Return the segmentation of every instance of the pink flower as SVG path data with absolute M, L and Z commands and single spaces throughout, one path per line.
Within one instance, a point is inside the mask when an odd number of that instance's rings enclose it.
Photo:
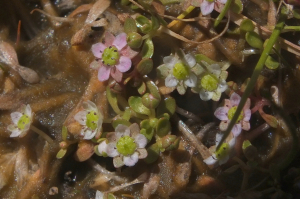
M 105 43 L 97 43 L 92 46 L 92 51 L 97 60 L 91 63 L 90 67 L 97 69 L 99 68 L 98 73 L 98 78 L 100 82 L 108 80 L 110 75 L 117 81 L 120 82 L 122 79 L 123 74 L 122 73 L 126 72 L 130 69 L 132 64 L 131 59 L 136 56 L 138 52 L 131 50 L 129 46 L 127 46 L 126 33 L 121 33 L 115 37 L 109 32 L 105 32 Z
M 200 6 L 201 12 L 203 15 L 207 15 L 211 13 L 218 2 L 222 4 L 224 4 L 228 1 L 226 0 L 203 0 L 203 1 Z
M 230 96 L 230 100 L 226 99 L 225 98 L 225 102 L 224 107 L 218 107 L 214 113 L 214 115 L 219 119 L 223 121 L 220 124 L 220 130 L 225 131 L 227 128 L 236 111 L 237 107 L 240 102 L 241 98 L 238 94 L 234 93 Z M 238 118 L 237 122 L 234 126 L 232 130 L 233 135 L 236 137 L 240 134 L 242 129 L 244 130 L 248 130 L 250 129 L 250 125 L 249 121 L 251 117 L 250 103 L 250 99 L 248 98 L 244 107 L 241 113 Z

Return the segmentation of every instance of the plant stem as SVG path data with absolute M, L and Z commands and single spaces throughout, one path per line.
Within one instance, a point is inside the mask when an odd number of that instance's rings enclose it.
M 53 142 L 53 139 L 47 135 L 47 134 L 39 129 L 33 125 L 32 126 L 31 124 L 30 129 L 42 137 L 50 144 L 54 143 Z
M 193 11 L 195 8 L 194 6 L 189 6 L 184 12 L 177 17 L 178 19 L 182 19 L 186 17 L 189 13 Z M 179 22 L 177 20 L 173 20 L 170 24 L 169 23 L 167 27 L 170 28 L 176 24 L 177 23 Z
M 220 13 L 216 19 L 214 23 L 214 27 L 217 27 L 221 21 L 224 17 L 228 10 L 231 4 L 232 0 L 227 0 L 227 1 L 223 9 Z
M 217 151 L 230 133 L 238 118 L 245 104 L 247 99 L 250 95 L 263 68 L 267 58 L 277 40 L 278 39 L 281 32 L 284 27 L 284 21 L 285 17 L 281 17 L 279 21 L 275 27 L 267 43 L 256 66 L 249 82 L 247 86 L 239 104 L 233 117 L 228 126 L 228 127 L 224 133 L 224 135 L 219 143 L 217 147 Z

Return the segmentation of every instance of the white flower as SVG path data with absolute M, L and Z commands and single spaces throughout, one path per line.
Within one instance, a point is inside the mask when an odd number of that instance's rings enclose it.
M 204 0 L 201 4 L 200 6 L 201 12 L 203 15 L 207 15 L 211 13 L 216 5 L 216 2 L 223 4 L 226 4 L 227 0 Z
M 147 151 L 145 148 L 147 141 L 146 137 L 144 135 L 140 134 L 140 130 L 138 124 L 134 123 L 128 127 L 124 125 L 120 124 L 116 127 L 115 132 L 107 134 L 108 143 L 106 148 L 106 152 L 109 157 L 113 157 L 113 163 L 116 168 L 118 168 L 124 165 L 129 166 L 134 166 L 138 161 L 138 159 L 142 159 L 147 157 Z
M 83 140 L 84 139 L 88 140 L 93 138 L 98 132 L 100 132 L 103 120 L 103 116 L 94 103 L 90 101 L 86 101 L 88 102 L 83 102 L 83 106 L 84 110 L 77 113 L 74 117 L 74 119 L 82 125 L 81 136 L 83 136 Z
M 228 87 L 226 81 L 225 81 L 228 75 L 227 71 L 225 70 L 227 69 L 229 65 L 225 65 L 221 68 L 218 64 L 212 64 L 210 65 L 205 62 L 202 62 L 205 67 L 200 67 L 202 68 L 198 70 L 198 73 L 199 79 L 197 87 L 193 88 L 193 92 L 197 92 L 200 94 L 200 98 L 205 101 L 212 99 L 212 100 L 217 101 L 220 99 L 222 92 L 224 92 L 227 88 Z
M 208 165 L 214 165 L 218 163 L 220 165 L 225 164 L 229 159 L 231 153 L 236 141 L 236 139 L 234 136 L 228 143 L 224 142 L 220 147 L 218 151 L 216 151 L 209 157 L 204 160 L 204 162 Z M 216 136 L 216 147 L 221 140 L 223 136 L 223 134 L 217 133 Z
M 197 82 L 197 77 L 192 70 L 192 68 L 196 65 L 196 61 L 194 57 L 189 54 L 187 54 L 183 56 L 185 60 L 181 60 L 176 56 L 171 55 L 163 58 L 163 60 L 164 64 L 158 67 L 157 69 L 160 74 L 164 79 L 165 77 L 165 86 L 168 87 L 176 87 L 179 93 L 182 95 L 186 92 L 187 87 L 195 87 Z
M 25 136 L 29 129 L 32 122 L 33 114 L 30 105 L 23 105 L 25 104 L 21 105 L 21 112 L 15 112 L 11 113 L 11 117 L 13 124 L 10 124 L 7 128 L 8 130 L 12 132 L 10 136 L 11 137 L 21 137 Z

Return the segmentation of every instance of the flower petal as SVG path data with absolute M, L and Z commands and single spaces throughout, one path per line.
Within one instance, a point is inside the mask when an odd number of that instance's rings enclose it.
M 251 110 L 250 109 L 246 109 L 245 111 L 244 109 L 244 116 L 243 120 L 245 121 L 249 121 L 251 117 Z
M 220 83 L 219 81 L 218 90 L 218 91 L 222 92 L 221 93 L 225 91 L 228 87 L 227 83 L 225 82 L 227 81 L 221 81 Z
M 238 106 L 238 105 L 240 102 L 241 98 L 238 94 L 234 92 L 233 94 L 232 92 L 232 95 L 230 97 L 231 106 L 233 107 L 234 106 Z
M 98 152 L 101 154 L 106 153 L 107 155 L 107 145 L 108 145 L 105 140 L 101 142 L 98 146 Z
M 33 116 L 32 115 L 32 111 L 30 106 L 28 103 L 28 106 L 27 104 L 24 112 L 26 116 L 27 115 L 29 117 Z
M 106 47 L 111 46 L 115 39 L 114 35 L 112 34 L 108 31 L 107 32 L 106 30 L 104 40 L 105 40 L 104 43 Z
M 124 156 L 123 159 L 125 165 L 128 166 L 134 166 L 138 161 L 138 153 L 136 152 L 134 153 L 130 156 Z
M 195 74 L 191 73 L 188 78 L 184 81 L 185 85 L 189 87 L 195 87 L 197 82 L 197 76 Z
M 247 97 L 247 100 L 243 108 L 244 110 L 249 109 L 250 109 L 251 102 L 249 97 L 248 99 Z
M 135 140 L 136 145 L 137 143 L 137 148 L 145 148 L 146 144 L 147 144 L 147 140 L 145 136 L 141 134 L 139 134 L 134 138 Z
M 218 161 L 215 157 L 211 156 L 209 157 L 204 160 L 203 161 L 208 165 L 214 165 L 216 162 L 217 164 L 217 160 Z
M 137 149 L 138 155 L 139 153 L 138 157 L 139 159 L 143 159 L 147 157 L 148 153 L 146 149 L 144 148 L 139 148 L 141 149 Z
M 241 124 L 235 124 L 232 129 L 232 132 L 235 137 L 237 137 L 241 132 L 242 131 Z
M 185 56 L 185 60 L 186 60 L 189 67 L 192 68 L 194 65 L 195 67 L 196 62 L 195 58 L 190 54 L 186 54 Z
M 88 100 L 84 102 L 83 103 L 83 108 L 88 111 L 93 111 L 98 112 L 98 108 L 97 108 L 96 104 L 89 100 Z
M 172 69 L 178 60 L 178 58 L 174 56 L 170 55 L 171 56 L 167 56 L 163 58 L 163 63 L 170 69 Z
M 86 129 L 83 139 L 88 140 L 92 139 L 92 137 L 93 139 L 96 134 L 97 132 L 97 129 L 93 130 L 89 129 Z
M 95 199 L 103 199 L 104 198 L 104 194 L 101 192 L 97 190 L 96 193 Z
M 113 45 L 116 47 L 117 47 L 118 50 L 120 50 L 126 46 L 127 44 L 126 37 L 127 37 L 126 33 L 122 33 L 118 35 L 117 35 L 115 39 L 112 44 Z
M 118 156 L 117 156 L 113 158 L 113 163 L 116 169 L 117 168 L 122 167 L 124 164 L 122 157 Z
M 98 73 L 98 77 L 99 81 L 103 82 L 104 81 L 108 80 L 110 75 L 111 67 L 103 65 L 99 68 Z
M 18 129 L 15 125 L 10 124 L 7 128 L 8 130 L 12 132 L 10 136 L 11 137 L 18 137 L 21 133 L 22 131 Z
M 223 121 L 219 124 L 219 128 L 221 131 L 225 131 L 227 129 L 229 121 Z
M 223 134 L 221 133 L 217 133 L 216 136 L 216 145 L 218 145 L 218 144 L 221 140 L 223 136 Z
M 210 100 L 213 96 L 213 92 L 206 91 L 203 89 L 201 89 L 200 94 L 200 98 L 205 101 L 206 101 Z
M 227 116 L 229 109 L 226 107 L 219 107 L 219 109 L 218 107 L 214 113 L 215 116 L 220 120 L 228 120 L 228 114 Z
M 214 2 L 209 2 L 205 0 L 204 0 L 201 5 L 200 7 L 201 11 L 201 12 L 203 15 L 207 15 L 209 14 L 213 11 L 214 7 Z
M 247 131 L 250 130 L 250 125 L 249 121 L 242 121 L 242 125 L 241 123 L 242 129 Z
M 168 87 L 174 87 L 178 84 L 178 80 L 171 74 L 170 74 L 166 77 L 165 82 L 165 86 Z
M 86 124 L 86 116 L 87 112 L 84 110 L 85 111 L 81 111 L 77 113 L 74 117 L 75 120 L 80 124 L 85 126 Z
M 116 66 L 116 67 L 119 71 L 123 73 L 128 71 L 131 67 L 132 61 L 131 63 L 131 59 L 125 56 L 121 56 L 119 60 L 119 62 Z
M 98 58 L 102 58 L 102 54 L 103 52 L 107 47 L 107 46 L 100 42 L 98 43 L 97 43 L 93 45 L 92 45 L 91 49 L 94 56 Z
M 108 143 L 107 146 L 107 155 L 110 157 L 115 157 L 119 155 L 119 151 L 118 153 L 116 146 L 116 143 Z
M 116 132 L 128 135 L 130 134 L 130 130 L 128 126 L 127 128 L 127 126 L 122 124 L 117 124 L 119 125 L 115 128 L 115 132 Z
M 221 72 L 221 67 L 217 64 L 211 64 L 208 68 L 209 72 L 212 73 L 218 77 L 219 77 L 219 76 Z
M 227 0 L 216 0 L 219 2 L 223 4 L 226 4 Z
M 132 59 L 138 55 L 139 51 L 134 50 L 132 49 L 128 46 L 127 46 L 121 50 L 120 53 L 121 55 L 129 58 Z
M 13 123 L 17 125 L 19 120 L 22 116 L 22 113 L 18 112 L 14 112 L 12 113 L 11 114 L 11 118 Z
M 121 82 L 123 77 L 123 73 L 119 71 L 116 67 L 113 67 L 111 70 L 111 74 L 110 72 L 111 77 L 117 81 L 117 82 Z
M 229 148 L 231 149 L 234 148 L 236 142 L 236 138 L 235 137 L 231 139 L 228 144 L 229 144 Z

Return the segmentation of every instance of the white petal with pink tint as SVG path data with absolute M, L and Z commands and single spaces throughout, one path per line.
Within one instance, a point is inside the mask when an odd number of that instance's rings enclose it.
M 147 141 L 146 137 L 142 134 L 138 134 L 134 139 L 135 139 L 135 143 L 136 143 L 138 148 L 144 148 L 146 146 L 147 142 Z
M 130 156 L 124 156 L 123 161 L 126 166 L 134 166 L 138 161 L 138 153 L 136 152 L 134 153 Z
M 127 72 L 131 67 L 132 62 L 131 62 L 130 58 L 123 56 L 121 56 L 119 60 L 119 64 L 116 65 L 116 67 L 119 71 L 123 73 L 123 72 Z
M 197 76 L 195 74 L 191 73 L 189 76 L 184 82 L 186 86 L 191 87 L 191 88 L 196 86 L 197 80 Z
M 191 55 L 190 54 L 186 54 L 185 57 L 185 58 L 187 62 L 189 67 L 192 68 L 194 65 L 195 67 L 196 62 L 195 58 Z
M 114 35 L 113 35 L 108 31 L 105 32 L 105 36 L 104 41 L 105 39 L 104 44 L 107 46 L 111 46 L 115 39 Z
M 232 92 L 232 95 L 230 97 L 231 106 L 233 107 L 234 106 L 238 106 L 238 105 L 240 102 L 241 98 L 238 94 L 234 92 L 233 94 Z
M 177 57 L 170 55 L 172 56 L 167 56 L 163 58 L 163 63 L 170 69 L 172 69 L 178 60 L 178 58 L 175 58 Z
M 216 0 L 219 2 L 223 4 L 226 4 L 227 0 Z
M 99 81 L 103 82 L 104 81 L 105 81 L 109 79 L 111 67 L 103 65 L 101 65 L 103 66 L 99 68 L 98 73 L 98 77 Z
M 110 157 L 114 157 L 118 155 L 119 155 L 119 153 L 116 148 L 116 143 L 108 143 L 107 146 L 107 150 L 106 148 L 107 152 L 107 155 Z
M 102 55 L 103 51 L 108 47 L 101 43 L 97 43 L 93 45 L 92 44 L 92 49 L 91 47 L 93 55 L 98 58 L 102 58 Z
M 228 114 L 227 116 L 229 109 L 226 107 L 219 107 L 219 109 L 218 107 L 214 113 L 215 116 L 220 120 L 228 120 Z
M 82 125 L 86 125 L 86 116 L 87 112 L 85 111 L 81 111 L 77 113 L 74 117 L 74 118 L 78 123 Z
M 214 7 L 214 2 L 209 2 L 205 0 L 204 0 L 201 5 L 200 7 L 201 11 L 201 12 L 203 15 L 207 15 L 209 14 L 213 11 Z
M 249 121 L 251 117 L 251 110 L 250 109 L 246 109 L 245 111 L 244 109 L 244 116 L 243 120 L 245 121 Z
M 241 124 L 235 124 L 232 129 L 232 132 L 235 137 L 237 137 L 241 132 L 242 131 Z
M 127 45 L 126 36 L 127 36 L 126 33 L 122 33 L 118 35 L 117 35 L 115 39 L 112 44 L 113 45 L 116 47 L 117 47 L 118 50 L 120 50 L 126 46 Z
M 13 122 L 13 123 L 17 125 L 19 120 L 22 116 L 22 113 L 18 112 L 15 112 L 11 113 L 11 118 Z

